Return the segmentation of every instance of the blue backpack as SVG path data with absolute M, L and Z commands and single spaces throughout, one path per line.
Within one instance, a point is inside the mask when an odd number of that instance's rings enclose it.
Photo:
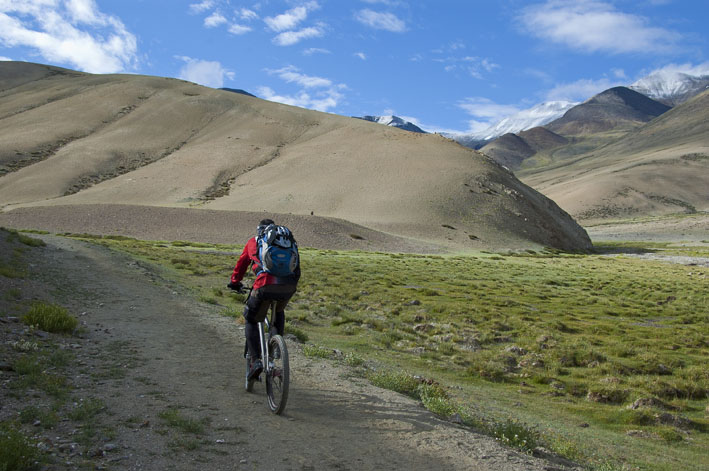
M 263 231 L 257 238 L 258 254 L 262 271 L 278 277 L 286 277 L 294 274 L 298 263 L 299 257 L 297 244 L 290 230 L 286 227 L 273 224 L 266 227 Z

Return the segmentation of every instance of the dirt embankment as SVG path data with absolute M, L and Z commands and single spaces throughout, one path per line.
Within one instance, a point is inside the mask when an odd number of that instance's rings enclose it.
M 72 423 L 63 421 L 46 431 L 38 423 L 33 432 L 42 439 L 43 447 L 56 458 L 50 469 L 75 469 L 90 462 L 100 469 L 246 470 L 287 469 L 394 469 L 559 470 L 568 468 L 501 447 L 495 440 L 436 418 L 411 399 L 374 387 L 364 380 L 348 377 L 347 371 L 328 362 L 307 359 L 296 344 L 290 343 L 293 377 L 289 402 L 284 416 L 273 416 L 267 409 L 263 385 L 257 385 L 254 395 L 243 391 L 244 366 L 241 357 L 244 333 L 232 319 L 220 316 L 217 307 L 196 302 L 178 286 L 173 286 L 154 270 L 104 248 L 69 239 L 43 235 L 49 246 L 33 250 L 29 279 L 18 281 L 22 296 L 33 297 L 25 288 L 47 291 L 78 315 L 87 332 L 81 337 L 50 338 L 76 354 L 75 364 L 67 375 L 75 388 L 70 392 L 74 401 L 98 399 L 106 406 L 95 418 L 94 429 L 98 432 L 90 446 L 77 444 L 79 432 Z M 3 371 L 1 421 L 42 398 L 29 392 L 23 397 L 13 397 L 7 387 L 16 373 Z M 195 436 L 165 422 L 166 411 L 175 411 L 204 425 L 202 433 Z M 0 322 L 5 338 L 35 338 L 19 322 Z

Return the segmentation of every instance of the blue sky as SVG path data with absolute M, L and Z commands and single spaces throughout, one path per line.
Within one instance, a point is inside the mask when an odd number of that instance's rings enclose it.
M 414 121 L 428 131 L 468 131 L 480 129 L 518 111 L 548 100 L 580 101 L 615 85 L 626 85 L 660 68 L 709 71 L 709 3 L 705 0 L 575 0 L 495 1 L 327 0 L 0 0 L 0 59 L 46 63 L 94 73 L 132 73 L 181 78 L 212 87 L 241 88 L 263 98 L 327 112 L 350 116 L 394 114 Z

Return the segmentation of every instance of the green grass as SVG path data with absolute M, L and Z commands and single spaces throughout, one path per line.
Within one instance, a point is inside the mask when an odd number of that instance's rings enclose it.
M 26 324 L 48 332 L 70 334 L 78 327 L 78 321 L 75 317 L 71 316 L 66 308 L 55 304 L 49 304 L 42 302 L 35 302 L 21 320 Z
M 205 420 L 198 420 L 186 417 L 176 408 L 169 408 L 157 414 L 168 426 L 176 428 L 185 433 L 199 435 L 204 433 L 205 424 Z
M 16 241 L 28 246 L 33 247 L 43 247 L 47 245 L 43 240 L 30 237 L 15 230 L 10 229 L 0 228 L 7 232 L 6 239 L 9 242 L 14 242 Z
M 534 443 L 592 466 L 639 467 L 653 470 L 698 469 L 709 443 L 709 421 L 704 413 L 709 395 L 709 269 L 669 264 L 616 255 L 630 251 L 709 256 L 708 247 L 685 247 L 645 243 L 605 244 L 595 254 L 565 254 L 552 251 L 436 256 L 301 249 L 303 278 L 286 314 L 288 326 L 326 351 L 337 349 L 354 358 L 373 383 L 414 397 L 438 414 L 459 413 L 464 422 L 523 450 Z M 129 253 L 157 267 L 165 277 L 192 290 L 196 299 L 208 292 L 234 313 L 241 313 L 241 301 L 212 291 L 226 284 L 241 247 L 222 247 L 218 250 L 171 246 L 160 242 L 120 241 L 102 239 L 98 242 Z M 655 416 L 666 411 L 652 408 L 640 413 L 623 413 L 635 400 L 655 398 L 691 424 L 689 428 L 661 423 Z M 423 393 L 414 376 L 429 378 L 441 386 L 446 395 Z M 641 430 L 642 435 L 629 436 L 628 430 Z M 398 376 L 389 370 L 411 372 Z
M 3 422 L 0 425 L 0 470 L 5 471 L 22 471 L 29 470 L 34 468 L 34 464 L 39 454 L 39 450 L 33 442 L 17 428 L 13 423 Z

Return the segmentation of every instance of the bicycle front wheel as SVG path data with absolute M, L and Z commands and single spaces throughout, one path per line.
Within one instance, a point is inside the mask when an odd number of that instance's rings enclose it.
M 269 407 L 274 414 L 281 414 L 285 408 L 288 396 L 289 382 L 289 361 L 287 348 L 284 339 L 279 335 L 274 335 L 269 341 L 269 350 L 270 356 L 269 361 L 274 364 L 267 370 L 266 379 L 266 387 Z

